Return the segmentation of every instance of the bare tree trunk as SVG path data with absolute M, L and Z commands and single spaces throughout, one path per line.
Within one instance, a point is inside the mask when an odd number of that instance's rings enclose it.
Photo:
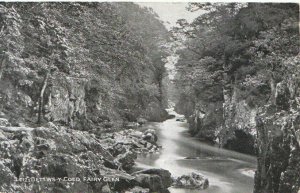
M 4 69 L 6 60 L 6 58 L 7 57 L 3 56 L 0 66 L 0 80 L 1 80 Z
M 42 116 L 44 103 L 44 93 L 47 86 L 50 73 L 50 71 L 48 71 L 44 79 L 43 85 L 41 90 L 39 100 L 38 115 L 38 124 L 41 124 L 42 120 Z
M 271 92 L 270 101 L 272 105 L 275 104 L 275 99 L 276 87 L 274 77 L 272 72 L 271 76 L 270 81 Z
M 159 99 L 160 103 L 162 103 L 163 95 L 163 87 L 162 83 L 163 79 L 162 81 L 162 75 L 159 76 L 158 84 L 159 90 L 158 89 L 159 93 Z
M 223 59 L 223 87 L 223 114 L 223 124 L 222 129 L 220 132 L 220 146 L 222 147 L 226 144 L 227 140 L 231 137 L 232 131 L 231 133 L 231 128 L 233 113 L 234 113 L 233 110 L 232 98 L 234 89 L 233 90 L 234 85 L 228 72 L 229 68 L 228 65 L 229 65 L 227 61 L 226 62 L 226 57 L 224 54 Z

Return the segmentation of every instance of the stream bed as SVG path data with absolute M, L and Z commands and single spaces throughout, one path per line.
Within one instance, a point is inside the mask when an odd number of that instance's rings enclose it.
M 137 160 L 137 166 L 144 168 L 161 168 L 169 170 L 174 177 L 195 172 L 199 173 L 209 180 L 209 188 L 204 190 L 193 190 L 173 188 L 169 189 L 171 193 L 253 193 L 254 173 L 256 166 L 256 158 L 252 156 L 247 155 L 232 151 L 219 148 L 200 141 L 198 139 L 190 137 L 188 133 L 188 123 L 175 120 L 183 117 L 180 115 L 169 109 L 169 114 L 173 114 L 177 117 L 167 120 L 161 123 L 151 123 L 146 127 L 157 130 L 158 136 L 158 143 L 162 146 L 162 150 L 157 154 L 140 155 Z

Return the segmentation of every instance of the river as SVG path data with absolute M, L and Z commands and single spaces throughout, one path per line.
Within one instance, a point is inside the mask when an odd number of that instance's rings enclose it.
M 188 132 L 188 123 L 176 121 L 176 118 L 183 117 L 171 109 L 167 111 L 171 114 L 173 114 L 177 117 L 165 121 L 161 123 L 152 123 L 146 126 L 148 127 L 157 130 L 159 139 L 158 143 L 162 146 L 162 150 L 157 154 L 139 155 L 137 162 L 137 167 L 149 168 L 153 167 L 166 169 L 170 171 L 173 176 L 178 176 L 184 174 L 188 174 L 192 172 L 197 172 L 209 179 L 209 188 L 205 190 L 192 190 L 172 188 L 169 189 L 171 193 L 253 193 L 253 183 L 254 171 L 256 167 L 256 158 L 252 156 L 247 155 L 228 150 L 223 149 L 207 144 L 189 136 Z

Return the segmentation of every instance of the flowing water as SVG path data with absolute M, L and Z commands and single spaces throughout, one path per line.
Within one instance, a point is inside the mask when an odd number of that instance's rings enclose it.
M 188 174 L 192 172 L 197 172 L 209 179 L 209 188 L 205 190 L 191 190 L 170 188 L 171 193 L 253 193 L 253 181 L 254 171 L 256 167 L 256 159 L 255 157 L 239 153 L 223 149 L 209 145 L 189 136 L 187 132 L 188 127 L 187 123 L 176 121 L 177 117 L 183 117 L 170 110 L 170 114 L 176 115 L 176 118 L 167 120 L 161 123 L 153 123 L 146 126 L 158 130 L 159 145 L 162 145 L 162 149 L 160 153 L 156 154 L 144 155 L 139 156 L 137 163 L 138 167 L 150 168 L 153 167 L 166 169 L 170 171 L 173 176 L 178 176 L 184 174 Z

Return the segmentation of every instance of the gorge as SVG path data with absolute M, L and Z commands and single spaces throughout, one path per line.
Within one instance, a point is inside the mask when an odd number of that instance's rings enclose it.
M 195 192 L 218 193 L 299 193 L 300 189 L 300 67 L 299 44 L 299 5 L 294 3 L 158 3 L 74 2 L 0 2 L 0 192 L 92 192 L 107 193 L 128 192 L 191 193 Z M 181 188 L 175 181 L 183 175 L 194 175 L 191 181 L 197 179 L 199 174 L 202 185 L 197 188 Z M 168 17 L 162 13 L 169 8 Z M 172 19 L 170 23 L 162 18 Z M 184 8 L 185 12 L 175 12 Z

